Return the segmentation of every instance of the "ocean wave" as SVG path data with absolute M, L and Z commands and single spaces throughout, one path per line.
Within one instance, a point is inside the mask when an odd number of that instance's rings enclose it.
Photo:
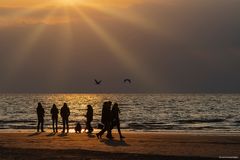
M 0 124 L 14 123 L 33 123 L 37 121 L 35 120 L 0 120 Z
M 159 131 L 164 130 L 226 130 L 240 130 L 240 119 L 239 115 L 240 111 L 239 103 L 240 95 L 209 95 L 173 94 L 157 94 L 153 95 L 149 94 L 137 94 L 127 95 L 123 94 L 91 95 L 70 95 L 66 96 L 55 94 L 38 94 L 40 95 L 30 94 L 4 95 L 0 95 L 0 128 L 15 128 L 20 129 L 29 128 L 36 129 L 37 122 L 36 107 L 37 102 L 39 101 L 43 102 L 44 106 L 51 106 L 54 101 L 58 106 L 64 102 L 68 102 L 71 110 L 71 114 L 69 118 L 69 125 L 73 128 L 78 120 L 84 128 L 86 119 L 84 116 L 86 108 L 85 104 L 91 102 L 94 106 L 94 119 L 92 123 L 92 127 L 96 127 L 101 118 L 102 104 L 102 100 L 109 100 L 118 102 L 121 112 L 120 116 L 122 129 L 144 130 L 149 131 L 155 130 Z M 44 121 L 45 127 L 52 127 L 52 122 L 50 112 L 50 107 L 45 108 L 46 113 L 45 122 Z M 59 114 L 59 126 L 62 126 L 62 120 Z M 200 114 L 205 117 L 188 117 L 191 115 L 195 115 L 199 116 Z M 219 103 L 212 99 L 216 99 L 222 103 Z
M 169 129 L 178 129 L 179 127 L 179 125 L 172 124 L 156 123 L 130 123 L 128 125 L 130 130 L 131 129 L 139 129 L 154 130 Z
M 212 123 L 223 122 L 226 120 L 224 119 L 191 119 L 187 120 L 179 120 L 174 122 L 181 123 Z

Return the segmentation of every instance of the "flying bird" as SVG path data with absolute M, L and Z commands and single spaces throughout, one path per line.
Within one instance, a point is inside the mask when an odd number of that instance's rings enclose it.
M 128 83 L 126 82 L 131 83 L 132 83 L 131 79 L 124 79 L 124 83 Z
M 95 80 L 96 85 L 100 85 L 102 81 L 103 80 L 99 80 L 99 81 L 95 79 L 94 82 Z

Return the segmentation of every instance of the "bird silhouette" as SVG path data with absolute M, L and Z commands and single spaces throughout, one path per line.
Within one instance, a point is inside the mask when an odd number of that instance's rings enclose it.
M 96 84 L 96 85 L 100 85 L 102 81 L 103 80 L 99 80 L 99 81 L 95 79 L 94 80 Z
M 128 83 L 126 82 L 131 83 L 132 83 L 131 79 L 124 79 L 124 83 Z

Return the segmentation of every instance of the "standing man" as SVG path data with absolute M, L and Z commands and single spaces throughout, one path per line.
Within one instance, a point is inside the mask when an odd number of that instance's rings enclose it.
M 38 119 L 37 132 L 39 132 L 39 128 L 41 124 L 41 132 L 44 132 L 43 128 L 44 122 L 44 117 L 45 113 L 44 108 L 43 108 L 41 103 L 39 102 L 36 110 L 37 112 Z
M 59 111 L 56 105 L 54 103 L 51 109 L 52 121 L 53 132 L 58 132 L 58 117 Z M 56 129 L 55 127 L 56 124 Z
M 61 132 L 65 133 L 65 124 L 67 127 L 67 133 L 69 133 L 69 126 L 68 122 L 69 120 L 70 110 L 68 106 L 67 107 L 67 103 L 64 103 L 63 107 L 61 109 L 61 113 L 60 113 L 62 118 L 63 124 L 63 131 Z
M 87 113 L 85 117 L 87 118 L 85 132 L 87 128 L 88 132 L 89 133 L 91 134 L 93 131 L 93 127 L 92 129 L 91 123 L 93 119 L 93 109 L 91 105 L 87 105 Z

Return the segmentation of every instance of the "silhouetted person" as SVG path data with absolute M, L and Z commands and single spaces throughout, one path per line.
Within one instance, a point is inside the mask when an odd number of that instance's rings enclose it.
M 101 138 L 101 136 L 105 133 L 103 132 L 107 131 L 107 135 L 106 137 L 110 139 L 113 138 L 111 133 L 111 129 L 112 117 L 111 108 L 112 102 L 110 101 L 106 102 L 104 102 L 102 110 L 102 117 L 101 121 L 104 125 L 104 127 L 100 132 L 96 134 L 97 136 L 97 138 Z
M 81 128 L 82 130 L 81 124 L 78 122 L 76 125 L 75 129 L 75 133 L 81 133 Z
M 92 133 L 93 129 L 91 125 L 91 123 L 93 119 L 93 109 L 91 105 L 88 105 L 87 108 L 86 118 L 87 118 L 85 131 L 87 128 L 88 132 L 88 133 Z
M 43 126 L 44 124 L 44 117 L 45 113 L 44 108 L 43 108 L 41 103 L 38 103 L 37 110 L 36 108 L 38 119 L 37 132 L 39 132 L 39 128 L 41 124 L 41 132 L 44 132 Z
M 61 132 L 65 133 L 65 126 L 67 126 L 67 134 L 69 131 L 69 123 L 68 125 L 69 120 L 70 110 L 66 103 L 64 103 L 63 107 L 61 109 L 61 114 L 63 125 L 63 131 Z
M 122 136 L 120 128 L 120 119 L 119 118 L 120 110 L 117 103 L 115 103 L 112 108 L 112 128 L 116 126 L 117 127 L 120 138 L 124 138 L 126 137 Z
M 56 105 L 54 103 L 51 109 L 52 121 L 53 132 L 58 132 L 58 117 L 59 111 Z

